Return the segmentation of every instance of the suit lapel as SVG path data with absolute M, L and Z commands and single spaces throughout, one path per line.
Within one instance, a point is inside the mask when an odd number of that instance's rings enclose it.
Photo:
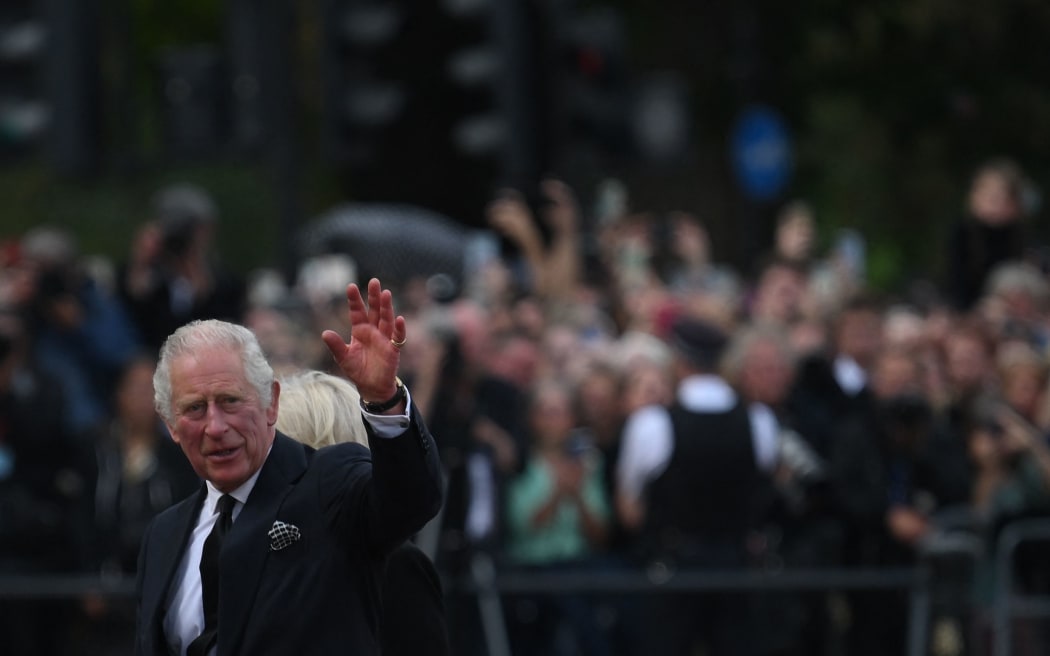
M 284 498 L 308 466 L 304 446 L 278 432 L 271 450 L 247 501 L 229 533 L 223 547 L 220 565 L 222 574 L 220 588 L 220 622 L 227 630 L 219 632 L 219 653 L 234 654 L 247 624 L 248 616 L 253 603 L 262 570 L 270 551 L 268 533 Z
M 164 617 L 167 611 L 173 582 L 200 509 L 206 496 L 206 488 L 202 485 L 195 497 L 189 498 L 173 508 L 173 515 L 169 521 L 157 523 L 151 538 L 149 547 L 153 552 L 146 562 L 156 564 L 148 573 L 149 579 L 143 586 L 143 609 L 145 617 L 151 617 L 150 622 L 157 647 L 163 647 L 166 652 L 167 641 L 163 631 Z

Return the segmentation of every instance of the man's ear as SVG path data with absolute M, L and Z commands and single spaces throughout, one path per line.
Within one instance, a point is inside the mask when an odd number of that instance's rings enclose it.
M 274 426 L 276 423 L 278 414 L 280 390 L 280 383 L 276 379 L 272 384 L 272 397 L 270 405 L 266 410 L 267 426 Z
M 164 422 L 164 426 L 168 433 L 170 438 L 177 444 L 181 443 L 180 442 L 176 432 L 171 425 Z

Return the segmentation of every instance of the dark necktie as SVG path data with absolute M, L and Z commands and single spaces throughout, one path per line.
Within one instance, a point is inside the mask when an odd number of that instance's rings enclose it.
M 191 642 L 187 650 L 187 656 L 204 656 L 214 644 L 217 636 L 218 614 L 219 557 L 223 540 L 232 523 L 232 513 L 237 500 L 229 495 L 223 495 L 218 501 L 217 506 L 219 514 L 211 531 L 204 544 L 199 568 L 201 579 L 205 626 L 200 636 Z

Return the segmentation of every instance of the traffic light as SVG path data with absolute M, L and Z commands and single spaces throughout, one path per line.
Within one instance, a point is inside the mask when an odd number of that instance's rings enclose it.
M 542 144 L 539 115 L 541 110 L 540 91 L 537 79 L 535 38 L 536 20 L 529 0 L 445 0 L 442 4 L 455 27 L 450 32 L 450 50 L 446 60 L 446 72 L 455 96 L 450 137 L 455 150 L 463 158 L 484 163 L 495 175 L 492 185 L 526 186 L 534 182 L 542 166 Z
M 332 160 L 359 166 L 367 166 L 380 156 L 385 137 L 396 128 L 406 111 L 410 91 L 405 79 L 406 71 L 402 65 L 406 58 L 404 48 L 413 46 L 403 39 L 409 17 L 407 7 L 390 0 L 322 0 L 321 25 L 322 70 L 324 103 L 323 114 L 324 149 Z
M 536 168 L 532 151 L 536 140 L 530 126 L 529 94 L 525 89 L 529 58 L 520 19 L 531 0 L 438 0 L 434 2 L 414 2 L 410 0 L 323 0 L 320 25 L 324 84 L 323 147 L 329 159 L 340 166 L 351 195 L 359 200 L 410 202 L 474 224 L 484 220 L 484 208 L 497 185 L 506 184 Z
M 442 4 L 456 30 L 445 63 L 445 74 L 450 90 L 450 102 L 454 104 L 449 137 L 454 147 L 463 155 L 475 157 L 494 156 L 505 148 L 509 130 L 500 92 L 499 80 L 506 72 L 507 62 L 503 51 L 492 33 L 498 19 L 494 0 L 446 0 Z
M 601 6 L 578 9 L 567 4 L 550 21 L 553 37 L 550 54 L 553 86 L 551 99 L 555 124 L 555 142 L 563 144 L 565 149 L 585 149 L 600 157 L 619 156 L 627 153 L 632 146 L 631 114 L 632 110 L 631 81 L 628 66 L 626 31 L 621 13 L 610 7 Z
M 38 150 L 51 119 L 53 108 L 46 94 L 44 58 L 47 38 L 46 25 L 32 2 L 5 4 L 0 12 L 0 150 L 6 160 Z
M 6 0 L 0 7 L 0 158 L 10 162 L 42 154 L 50 164 L 62 173 L 82 173 L 90 170 L 96 159 L 99 133 L 97 105 L 98 77 L 96 0 Z

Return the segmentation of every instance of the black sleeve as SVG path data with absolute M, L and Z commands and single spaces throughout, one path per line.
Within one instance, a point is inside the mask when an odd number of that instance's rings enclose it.
M 381 593 L 383 606 L 380 632 L 381 652 L 384 656 L 447 656 L 450 652 L 441 582 L 435 567 L 427 556 L 410 542 L 405 542 L 391 554 L 387 562 Z

